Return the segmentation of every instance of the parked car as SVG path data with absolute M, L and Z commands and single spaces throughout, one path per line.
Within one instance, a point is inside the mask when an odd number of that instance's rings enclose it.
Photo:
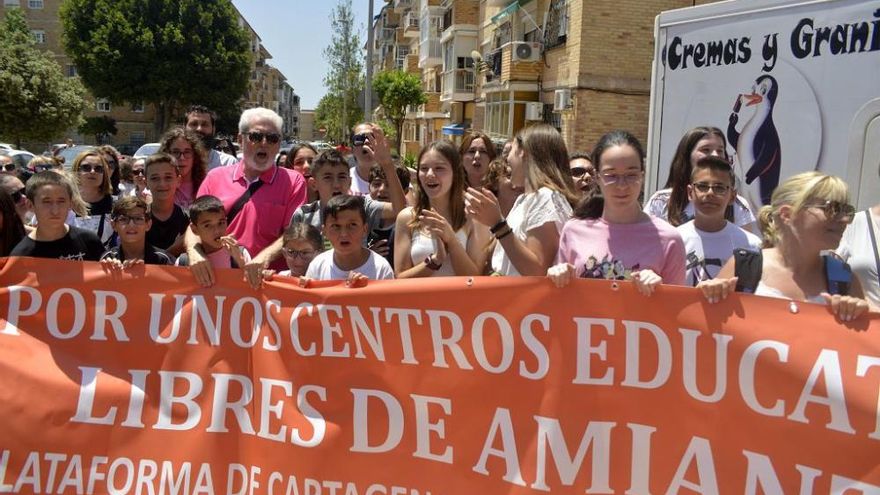
M 77 155 L 85 151 L 88 151 L 94 148 L 94 146 L 86 145 L 75 145 L 70 147 L 65 148 L 58 152 L 56 156 L 64 159 L 64 167 L 69 170 L 72 166 L 72 164 Z
M 24 150 L 13 150 L 11 151 L 7 151 L 7 155 L 11 157 L 16 166 L 23 169 L 27 167 L 27 165 L 34 156 L 34 154 Z
M 143 145 L 134 153 L 133 158 L 137 158 L 146 157 L 155 153 L 160 149 L 160 143 L 147 143 Z

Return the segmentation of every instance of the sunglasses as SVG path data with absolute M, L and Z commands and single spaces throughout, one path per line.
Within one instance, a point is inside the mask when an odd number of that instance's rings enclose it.
M 836 201 L 829 200 L 821 203 L 806 205 L 804 206 L 822 209 L 827 219 L 835 219 L 839 217 L 851 221 L 856 213 L 856 209 L 853 205 Z
M 134 176 L 144 176 L 145 174 L 145 170 L 143 169 L 134 169 L 133 168 L 132 173 Z
M 282 248 L 282 252 L 285 256 L 290 258 L 295 259 L 299 258 L 305 260 L 310 260 L 316 255 L 317 251 L 298 251 L 293 249 L 287 248 Z
M 279 143 L 281 138 L 280 134 L 274 133 L 250 132 L 247 135 L 248 140 L 252 143 L 256 144 L 260 143 L 264 140 L 270 144 L 275 144 Z
M 712 192 L 716 194 L 722 195 L 727 193 L 731 189 L 731 185 L 719 184 L 711 184 L 702 182 L 698 182 L 692 184 L 697 191 L 701 193 L 707 193 Z
M 17 168 L 16 164 L 12 163 L 7 163 L 9 164 L 0 165 L 0 169 L 4 170 L 8 172 L 12 172 Z
M 78 172 L 84 174 L 93 172 L 99 174 L 103 174 L 104 171 L 103 166 L 99 165 L 82 164 L 79 168 Z
M 137 226 L 141 226 L 145 224 L 148 219 L 144 216 L 135 216 L 119 215 L 112 219 L 116 223 L 123 226 L 133 222 Z
M 34 168 L 35 172 L 42 172 L 52 170 L 54 167 L 52 165 L 46 164 L 39 164 L 41 165 L 36 165 Z
M 570 173 L 573 178 L 581 178 L 585 176 L 585 175 L 592 176 L 588 169 L 584 167 L 575 167 L 570 169 Z
M 15 204 L 19 203 L 26 195 L 26 188 L 22 188 L 16 191 L 12 192 L 11 197 L 11 198 Z

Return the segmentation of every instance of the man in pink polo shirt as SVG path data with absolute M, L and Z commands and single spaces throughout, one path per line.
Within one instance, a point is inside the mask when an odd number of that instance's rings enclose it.
M 234 165 L 210 170 L 198 191 L 197 196 L 210 195 L 218 197 L 223 203 L 227 213 L 228 223 L 226 233 L 234 237 L 251 253 L 259 253 L 280 236 L 295 211 L 306 199 L 306 183 L 301 173 L 276 166 L 275 157 L 280 149 L 282 118 L 272 110 L 260 107 L 246 110 L 242 113 L 239 124 L 239 138 L 243 155 L 243 159 Z M 190 269 L 200 284 L 206 287 L 213 285 L 214 281 L 213 269 L 197 246 L 198 238 L 188 231 L 187 236 L 187 252 L 190 262 Z

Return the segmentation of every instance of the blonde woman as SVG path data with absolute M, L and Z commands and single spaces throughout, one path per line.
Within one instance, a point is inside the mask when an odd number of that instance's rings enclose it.
M 103 154 L 96 149 L 80 153 L 74 160 L 71 171 L 77 185 L 80 197 L 88 206 L 88 213 L 76 212 L 77 216 L 74 223 L 77 227 L 91 231 L 97 234 L 101 241 L 106 245 L 114 234 L 110 218 L 112 206 L 115 199 L 112 195 L 112 187 L 110 177 L 111 171 Z
M 572 207 L 579 199 L 568 167 L 568 154 L 564 141 L 556 129 L 546 124 L 540 124 L 522 129 L 513 141 L 507 159 L 511 169 L 511 183 L 525 192 L 517 198 L 506 219 L 502 214 L 497 197 L 487 189 L 468 188 L 465 198 L 468 217 L 489 228 L 497 241 L 490 260 L 493 274 L 543 276 L 552 263 L 557 251 L 561 229 L 572 214 Z
M 806 172 L 792 177 L 778 186 L 771 196 L 771 203 L 760 210 L 758 221 L 763 235 L 762 264 L 760 280 L 754 290 L 755 295 L 781 298 L 829 305 L 832 312 L 842 321 L 852 321 L 870 308 L 857 277 L 851 277 L 848 294 L 832 294 L 822 252 L 837 248 L 847 224 L 852 221 L 855 210 L 849 203 L 849 196 L 846 184 L 842 179 L 817 172 Z M 699 284 L 709 302 L 717 302 L 735 290 L 738 280 L 735 276 L 735 257 L 726 263 L 716 279 Z

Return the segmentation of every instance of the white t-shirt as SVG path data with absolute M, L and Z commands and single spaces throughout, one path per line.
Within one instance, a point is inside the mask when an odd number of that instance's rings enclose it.
M 880 218 L 873 214 L 870 215 L 873 225 L 877 246 L 872 242 L 869 227 L 868 218 L 863 211 L 859 211 L 855 216 L 843 235 L 840 245 L 837 252 L 850 266 L 858 278 L 867 299 L 875 305 L 880 306 L 880 284 L 878 284 L 878 269 L 876 256 L 880 256 L 877 251 L 880 246 Z
M 237 157 L 224 153 L 214 149 L 210 149 L 208 156 L 208 170 L 210 170 L 222 166 L 234 165 L 239 161 Z
M 306 275 L 306 277 L 317 280 L 347 280 L 350 271 L 340 269 L 334 262 L 333 257 L 334 250 L 332 249 L 323 252 L 315 257 L 309 265 Z M 353 270 L 364 275 L 371 280 L 390 279 L 394 279 L 394 273 L 388 261 L 383 257 L 372 251 L 369 251 L 369 257 L 365 263 Z
M 761 239 L 730 222 L 721 230 L 716 232 L 707 232 L 697 229 L 692 220 L 676 228 L 684 241 L 686 253 L 686 285 L 695 286 L 701 281 L 710 280 L 716 277 L 735 249 L 742 248 L 760 252 L 761 246 Z
M 667 188 L 656 191 L 645 203 L 643 211 L 660 219 L 667 220 L 667 213 L 668 205 L 671 195 L 671 189 Z M 740 227 L 744 227 L 757 222 L 756 218 L 750 208 L 748 200 L 741 196 L 737 195 L 734 202 L 734 219 L 733 223 Z M 688 221 L 693 219 L 695 215 L 694 205 L 689 201 L 685 207 L 684 214 Z
M 538 191 L 520 195 L 516 200 L 506 219 L 507 223 L 512 230 L 512 235 L 525 242 L 528 232 L 550 222 L 554 223 L 558 233 L 572 215 L 572 209 L 565 197 L 560 193 L 546 187 L 541 187 Z M 519 276 L 520 274 L 507 256 L 501 243 L 497 242 L 494 249 L 491 262 L 493 272 L 507 276 Z
M 370 194 L 369 181 L 361 178 L 357 171 L 357 165 L 350 168 L 351 183 L 350 192 L 352 195 L 367 196 Z

